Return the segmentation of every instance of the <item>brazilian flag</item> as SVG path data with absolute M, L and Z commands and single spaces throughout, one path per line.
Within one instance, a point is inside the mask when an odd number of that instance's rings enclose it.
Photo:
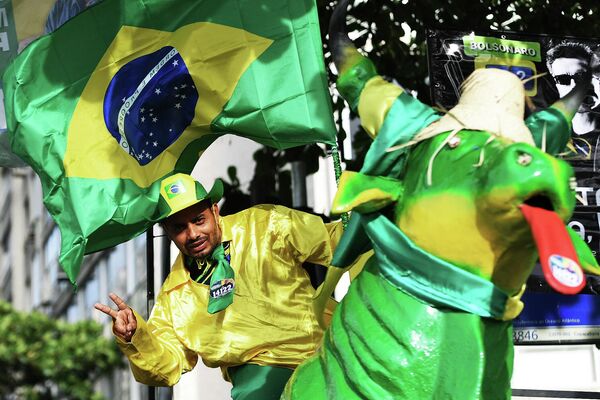
M 315 142 L 333 143 L 335 134 L 323 60 L 316 6 L 311 0 L 105 0 L 78 15 L 53 32 L 34 41 L 10 64 L 3 77 L 7 122 L 12 150 L 30 165 L 41 178 L 45 205 L 58 225 L 62 236 L 60 264 L 74 284 L 84 255 L 116 245 L 145 231 L 157 218 L 158 185 L 163 178 L 177 172 L 190 173 L 203 150 L 219 136 L 228 133 L 239 135 L 273 147 L 284 148 Z

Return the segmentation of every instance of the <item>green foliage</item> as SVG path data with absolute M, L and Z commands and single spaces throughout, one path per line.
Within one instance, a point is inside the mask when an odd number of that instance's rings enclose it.
M 51 319 L 47 316 L 38 312 L 28 313 L 16 312 L 7 302 L 0 302 L 0 372 L 0 398 L 14 397 L 33 400 L 67 399 L 80 400 L 87 399 L 98 400 L 103 398 L 100 394 L 94 393 L 93 385 L 101 376 L 107 376 L 117 367 L 122 366 L 123 362 L 120 353 L 113 340 L 108 340 L 102 336 L 102 326 L 92 321 L 84 321 L 73 324 Z

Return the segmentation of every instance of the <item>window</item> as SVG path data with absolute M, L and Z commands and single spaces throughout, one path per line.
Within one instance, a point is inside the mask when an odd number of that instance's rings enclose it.
M 122 244 L 115 247 L 110 254 L 108 258 L 108 277 L 107 281 L 108 285 L 108 290 L 117 294 L 122 297 L 127 295 L 127 273 L 126 264 L 125 245 Z
M 43 275 L 44 276 L 48 277 L 49 283 L 52 285 L 56 284 L 58 277 L 58 257 L 60 250 L 60 232 L 57 226 L 54 226 L 47 239 L 44 245 L 44 252 Z
M 96 269 L 89 277 L 85 284 L 85 286 L 83 289 L 83 301 L 84 313 L 87 317 L 91 318 L 94 304 L 100 301 L 99 284 L 98 274 Z
M 41 302 L 41 282 L 43 278 L 42 271 L 40 263 L 40 252 L 34 252 L 31 262 L 31 277 L 32 307 L 35 309 L 39 307 Z

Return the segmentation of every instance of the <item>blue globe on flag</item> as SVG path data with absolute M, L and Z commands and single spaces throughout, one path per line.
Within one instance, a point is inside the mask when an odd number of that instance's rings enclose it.
M 181 136 L 184 131 L 192 122 L 197 101 L 199 96 L 184 60 L 174 47 L 168 46 L 129 62 L 119 70 L 112 79 L 105 94 L 103 107 L 104 119 L 107 128 L 123 150 L 136 159 L 140 165 L 148 164 Z

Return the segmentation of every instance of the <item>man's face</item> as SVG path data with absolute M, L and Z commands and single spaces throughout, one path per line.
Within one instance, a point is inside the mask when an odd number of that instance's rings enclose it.
M 163 225 L 168 236 L 182 253 L 188 256 L 196 258 L 204 258 L 210 255 L 215 247 L 221 242 L 221 232 L 218 223 L 218 204 L 211 205 L 207 202 L 201 202 L 182 210 L 167 218 Z
M 558 58 L 551 64 L 551 73 L 554 79 L 559 95 L 561 98 L 567 94 L 572 90 L 576 83 L 585 79 L 585 71 L 587 67 L 586 61 L 575 58 Z M 600 105 L 600 76 L 594 75 L 586 96 L 577 112 L 588 112 Z

